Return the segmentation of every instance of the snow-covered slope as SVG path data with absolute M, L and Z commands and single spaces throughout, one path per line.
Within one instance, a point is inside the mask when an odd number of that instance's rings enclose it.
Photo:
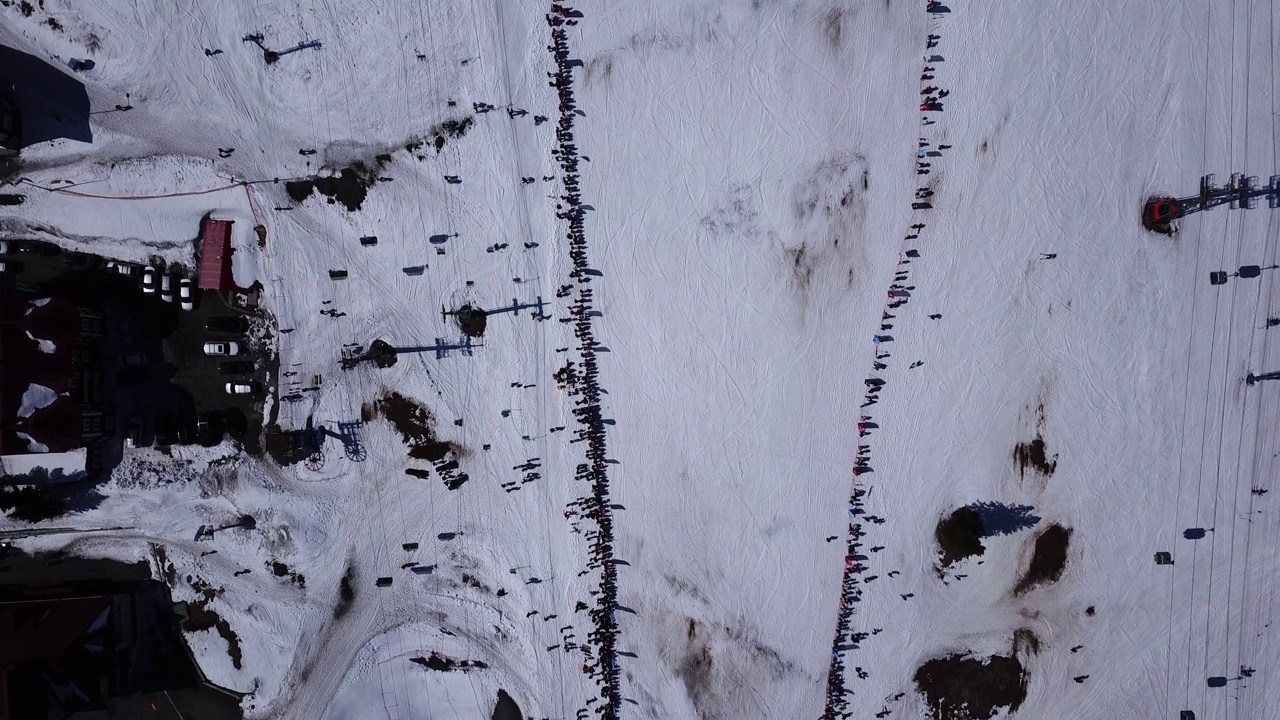
M 960 3 L 928 12 L 923 2 L 663 2 L 585 4 L 568 32 L 579 111 L 573 118 L 581 172 L 600 364 L 616 530 L 622 717 L 813 718 L 840 704 L 825 696 L 835 651 L 852 716 L 927 717 L 913 675 L 926 660 L 957 653 L 1016 655 L 1027 672 L 1026 698 L 1012 716 L 1263 718 L 1280 700 L 1258 680 L 1270 670 L 1276 534 L 1268 495 L 1275 388 L 1242 383 L 1247 372 L 1277 370 L 1270 275 L 1211 288 L 1206 272 L 1275 263 L 1273 212 L 1219 209 L 1187 219 L 1172 239 L 1141 230 L 1138 210 L 1149 193 L 1191 194 L 1202 173 L 1275 173 L 1273 8 L 1267 3 Z M 103 505 L 57 524 L 132 530 L 23 542 L 121 558 L 151 557 L 150 544 L 165 546 L 180 600 L 205 597 L 240 639 L 239 668 L 213 630 L 191 637 L 207 674 L 246 696 L 249 718 L 486 718 L 501 687 L 532 717 L 571 717 L 599 692 L 572 643 L 586 643 L 600 575 L 590 564 L 589 524 L 564 514 L 589 489 L 574 476 L 587 451 L 574 437 L 573 401 L 551 376 L 579 354 L 561 287 L 572 282 L 557 147 L 549 3 L 95 3 L 48 0 L 30 16 L 0 7 L 0 40 L 45 57 L 94 57 L 86 82 L 98 114 L 93 146 L 59 143 L 26 151 L 24 206 L 6 209 L 0 227 L 123 258 L 192 261 L 198 219 L 211 209 L 237 217 L 238 280 L 263 282 L 265 306 L 279 324 L 280 396 L 319 386 L 278 410 L 282 428 L 329 427 L 323 465 L 283 467 L 222 448 L 133 453 L 105 488 Z M 437 476 L 414 478 L 401 434 L 364 408 L 392 390 L 427 407 L 469 481 L 451 492 Z M 458 340 L 458 326 L 439 311 L 469 303 L 491 310 L 542 300 L 548 321 L 525 310 L 493 314 L 473 354 L 403 353 L 393 368 L 338 369 L 343 344 L 383 339 L 402 349 Z M 1034 523 L 985 538 L 986 554 L 939 571 L 935 525 L 958 507 L 980 503 L 1017 508 Z M 859 566 L 862 589 L 847 636 L 837 637 L 857 445 L 870 444 Z M 284 181 L 361 163 L 373 181 L 359 209 L 287 194 Z M 1054 523 L 1071 530 L 1066 566 L 1058 580 L 1016 592 L 1039 534 Z M 440 673 L 412 660 L 433 654 L 487 666 Z M 1015 449 L 1041 439 L 1048 471 L 1021 466 Z M 229 524 L 248 513 L 257 524 L 192 542 L 199 526 Z M 277 51 L 313 39 L 323 43 L 266 63 L 248 33 Z M 922 126 L 921 88 L 928 83 L 949 92 Z M 919 137 L 942 150 L 916 175 Z M 862 408 L 870 376 L 886 380 L 876 404 Z M 919 187 L 932 189 L 931 209 L 911 209 Z M 249 229 L 260 222 L 268 233 L 260 252 Z M 856 426 L 863 413 L 877 426 L 860 440 Z

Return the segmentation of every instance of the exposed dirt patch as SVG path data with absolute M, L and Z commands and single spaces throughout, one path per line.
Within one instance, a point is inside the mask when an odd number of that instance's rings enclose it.
M 939 546 L 940 566 L 946 568 L 963 559 L 984 554 L 985 548 L 981 540 L 986 531 L 979 513 L 969 506 L 959 508 L 939 522 L 935 531 L 935 536 Z
M 1026 699 L 1028 673 L 1015 657 L 995 656 L 979 659 L 960 654 L 928 660 L 916 670 L 914 677 L 918 692 L 924 697 L 933 720 L 987 720 L 995 716 L 999 709 L 1008 708 L 1010 712 L 1016 711 Z
M 1067 564 L 1067 557 L 1072 530 L 1057 524 L 1052 524 L 1036 536 L 1034 550 L 1030 564 L 1026 572 L 1015 587 L 1015 594 L 1021 594 L 1037 585 L 1055 582 L 1059 579 Z
M 832 8 L 827 12 L 822 21 L 822 34 L 828 45 L 833 50 L 838 50 L 842 47 L 845 13 L 845 8 Z
M 1043 437 L 1038 434 L 1030 443 L 1019 443 L 1014 447 L 1013 458 L 1021 474 L 1024 478 L 1029 467 L 1047 478 L 1051 477 L 1056 470 L 1057 462 L 1057 455 L 1048 455 Z
M 492 714 L 492 720 L 522 720 L 524 717 L 518 705 L 510 695 L 504 689 L 499 689 L 495 708 Z
M 412 657 L 409 661 L 423 666 L 430 670 L 443 672 L 458 671 L 469 671 L 475 669 L 484 669 L 489 666 L 481 660 L 457 660 L 433 651 L 428 657 Z
M 709 647 L 704 643 L 694 643 L 677 668 L 677 672 L 694 706 L 699 712 L 700 717 L 705 717 L 705 709 L 713 696 L 712 680 L 714 661 Z
M 1024 657 L 1029 654 L 1038 654 L 1041 648 L 1041 642 L 1031 629 L 1022 628 L 1015 631 L 1013 637 L 1013 657 Z
M 286 563 L 273 560 L 266 564 L 276 577 L 286 577 L 292 582 L 298 585 L 299 588 L 305 589 L 305 576 L 292 570 Z
M 52 29 L 56 31 L 63 31 L 63 26 L 59 21 L 51 17 L 46 19 L 46 24 Z
M 175 587 L 176 577 L 176 569 L 173 563 L 168 560 L 165 546 L 154 543 L 149 543 L 149 547 L 157 568 L 158 568 L 167 585 L 171 588 Z
M 341 203 L 348 211 L 353 212 L 360 210 L 369 190 L 379 179 L 379 171 L 386 162 L 379 158 L 391 156 L 381 155 L 372 165 L 358 161 L 340 170 L 337 175 L 319 176 L 286 182 L 286 190 L 292 200 L 300 204 L 316 191 L 328 198 L 330 204 Z
M 373 404 L 374 414 L 383 416 L 392 424 L 401 435 L 409 447 L 409 456 L 416 459 L 431 461 L 443 460 L 453 448 L 451 444 L 438 440 L 434 433 L 434 419 L 428 410 L 409 399 L 395 392 L 387 392 Z
M 353 581 L 353 575 L 354 571 L 352 566 L 348 565 L 340 581 L 339 594 L 339 600 L 334 608 L 333 615 L 336 620 L 342 617 L 351 609 L 355 596 L 355 591 Z
M 491 593 L 491 588 L 474 576 L 467 573 L 463 573 L 461 578 L 463 583 L 473 588 L 486 593 Z
M 35 7 L 27 0 L 21 0 L 18 6 L 19 10 L 24 17 L 29 17 L 34 13 Z
M 449 490 L 456 490 L 469 479 L 469 474 L 460 471 L 458 459 L 465 454 L 464 449 L 449 442 L 440 441 L 434 434 L 434 419 L 426 408 L 394 392 L 388 392 L 370 406 L 362 407 L 362 417 L 369 419 L 380 414 L 387 418 L 402 436 L 408 446 L 408 453 L 411 458 L 431 462 L 435 471 Z M 417 477 L 424 477 L 424 471 L 411 468 L 405 472 Z
M 482 336 L 487 328 L 487 311 L 469 304 L 464 304 L 457 312 L 455 316 L 459 327 L 464 334 L 470 337 L 477 338 Z
M 15 206 L 23 204 L 25 201 L 25 196 L 20 194 L 0 194 L 0 206 Z
M 182 622 L 182 630 L 189 632 L 197 632 L 213 628 L 228 644 L 228 653 L 235 669 L 242 669 L 242 651 L 239 638 L 227 621 L 212 610 L 208 609 L 207 604 L 201 600 L 187 604 L 188 619 Z
M 612 76 L 615 66 L 615 56 L 611 53 L 604 53 L 590 59 L 586 64 L 583 82 L 588 85 L 600 82 L 607 82 Z
M 461 118 L 446 120 L 429 130 L 422 136 L 414 136 L 405 143 L 404 149 L 415 156 L 419 160 L 425 160 L 426 156 L 418 152 L 429 142 L 438 154 L 447 144 L 448 139 L 459 139 L 465 136 L 474 124 L 475 120 L 474 115 Z

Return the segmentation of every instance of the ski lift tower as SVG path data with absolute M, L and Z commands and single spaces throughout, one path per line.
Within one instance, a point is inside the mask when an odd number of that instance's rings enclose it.
M 1271 176 L 1267 185 L 1258 186 L 1256 177 L 1234 172 L 1225 186 L 1218 187 L 1214 174 L 1202 176 L 1198 195 L 1180 198 L 1158 196 L 1149 198 L 1143 206 L 1142 220 L 1144 227 L 1155 232 L 1169 234 L 1173 232 L 1172 222 L 1188 215 L 1226 204 L 1232 209 L 1256 209 L 1259 198 L 1266 197 L 1270 209 L 1280 208 L 1280 175 Z

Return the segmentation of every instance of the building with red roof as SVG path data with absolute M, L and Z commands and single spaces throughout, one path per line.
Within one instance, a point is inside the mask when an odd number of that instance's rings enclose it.
M 206 215 L 202 220 L 200 258 L 197 284 L 199 288 L 208 290 L 233 291 L 237 290 L 232 273 L 231 258 L 234 251 L 231 244 L 231 229 L 234 221 L 213 219 L 211 215 Z

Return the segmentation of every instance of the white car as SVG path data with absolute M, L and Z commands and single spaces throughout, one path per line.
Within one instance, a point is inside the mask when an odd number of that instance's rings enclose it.
M 256 383 L 250 382 L 229 382 L 225 384 L 225 391 L 229 394 L 236 395 L 251 394 L 256 391 Z
M 204 353 L 210 356 L 234 356 L 239 354 L 240 350 L 238 343 L 231 341 L 220 341 L 216 342 L 206 342 L 203 347 Z
M 162 301 L 171 303 L 175 300 L 172 286 L 172 276 L 167 273 L 163 273 L 160 277 L 160 293 Z
M 188 278 L 182 278 L 179 282 L 179 296 L 181 309 L 185 311 L 192 311 L 194 308 L 194 288 L 192 280 Z
M 0 241 L 0 254 L 10 254 L 10 246 L 8 241 Z
M 142 278 L 142 289 L 145 294 L 155 294 L 157 289 L 156 269 L 151 266 L 144 267 Z

